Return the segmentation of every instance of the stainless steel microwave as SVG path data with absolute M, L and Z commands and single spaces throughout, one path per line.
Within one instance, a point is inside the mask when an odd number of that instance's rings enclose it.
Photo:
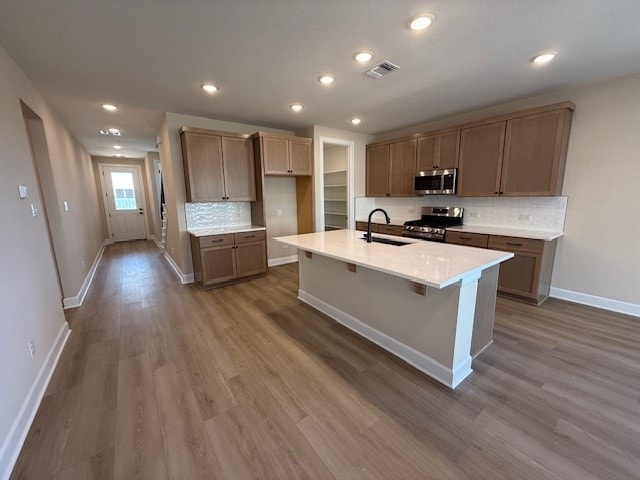
M 457 169 L 442 169 L 440 170 L 431 170 L 416 172 L 414 180 L 414 190 L 416 195 L 451 195 L 456 194 Z

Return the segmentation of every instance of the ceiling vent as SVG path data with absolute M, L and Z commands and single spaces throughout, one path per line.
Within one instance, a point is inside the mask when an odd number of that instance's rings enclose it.
M 390 73 L 400 69 L 400 67 L 388 61 L 384 61 L 363 72 L 364 73 L 374 78 L 374 79 L 378 79 Z

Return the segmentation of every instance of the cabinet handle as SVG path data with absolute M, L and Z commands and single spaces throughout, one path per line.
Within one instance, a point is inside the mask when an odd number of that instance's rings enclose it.
M 244 238 L 253 238 L 256 236 L 254 235 L 247 235 L 249 236 L 244 236 Z
M 520 243 L 510 242 L 506 242 L 506 245 L 515 246 L 522 246 L 522 244 Z
M 214 239 L 216 240 L 211 240 L 212 243 L 219 242 L 223 241 L 225 239 Z
M 501 190 L 500 195 L 504 195 L 504 192 L 502 191 Z
M 459 236 L 460 239 L 465 240 L 472 240 L 472 237 L 467 237 Z
M 495 191 L 495 195 L 499 195 L 499 192 L 497 191 Z

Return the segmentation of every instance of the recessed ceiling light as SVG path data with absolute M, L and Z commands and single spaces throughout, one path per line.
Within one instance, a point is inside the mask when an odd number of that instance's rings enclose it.
M 114 145 L 113 148 L 117 150 L 123 149 L 122 148 L 122 146 L 118 145 Z
M 303 108 L 304 107 L 300 104 L 293 104 L 289 107 L 295 112 L 300 112 Z
M 434 20 L 433 15 L 428 14 L 424 14 L 414 18 L 410 23 L 409 26 L 412 30 L 421 30 L 425 29 L 431 25 Z
M 117 108 L 115 105 L 109 104 L 102 104 L 102 106 L 105 110 L 110 111 L 112 112 L 117 110 Z
M 335 77 L 332 75 L 324 75 L 319 77 L 319 81 L 323 84 L 325 85 L 329 85 L 333 83 L 335 81 Z
M 551 61 L 557 57 L 558 53 L 559 52 L 553 51 L 549 52 L 546 52 L 535 56 L 531 61 L 536 64 L 542 64 L 547 63 Z
M 119 129 L 114 128 L 110 128 L 109 127 L 108 132 L 115 136 L 121 136 L 121 131 L 120 133 Z
M 374 54 L 372 52 L 368 51 L 360 51 L 362 52 L 357 52 L 353 57 L 357 62 L 364 63 L 369 61 L 373 58 Z
M 361 119 L 357 117 L 351 119 L 351 123 L 356 126 L 360 124 L 362 121 L 362 119 Z
M 101 135 L 109 135 L 109 130 L 106 130 L 103 129 L 99 130 L 99 132 Z
M 202 84 L 202 89 L 206 91 L 208 93 L 213 93 L 217 91 L 218 89 L 218 87 L 212 84 L 204 84 L 203 86 Z

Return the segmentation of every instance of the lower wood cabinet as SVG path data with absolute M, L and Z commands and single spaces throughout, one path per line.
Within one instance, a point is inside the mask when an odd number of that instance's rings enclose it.
M 371 229 L 372 233 L 379 233 L 383 234 L 401 236 L 403 231 L 403 225 L 397 225 L 387 224 L 371 223 Z M 356 221 L 356 230 L 363 231 L 367 232 L 367 222 Z
M 540 304 L 549 296 L 551 277 L 556 245 L 556 240 L 548 241 L 515 237 L 456 232 L 447 231 L 446 242 L 456 244 L 506 251 L 514 253 L 514 258 L 500 264 L 498 283 L 498 293 L 528 302 Z
M 202 288 L 211 288 L 227 284 L 243 278 L 262 274 L 267 272 L 267 257 L 265 231 L 247 232 L 199 237 L 191 236 L 191 245 L 195 279 Z

